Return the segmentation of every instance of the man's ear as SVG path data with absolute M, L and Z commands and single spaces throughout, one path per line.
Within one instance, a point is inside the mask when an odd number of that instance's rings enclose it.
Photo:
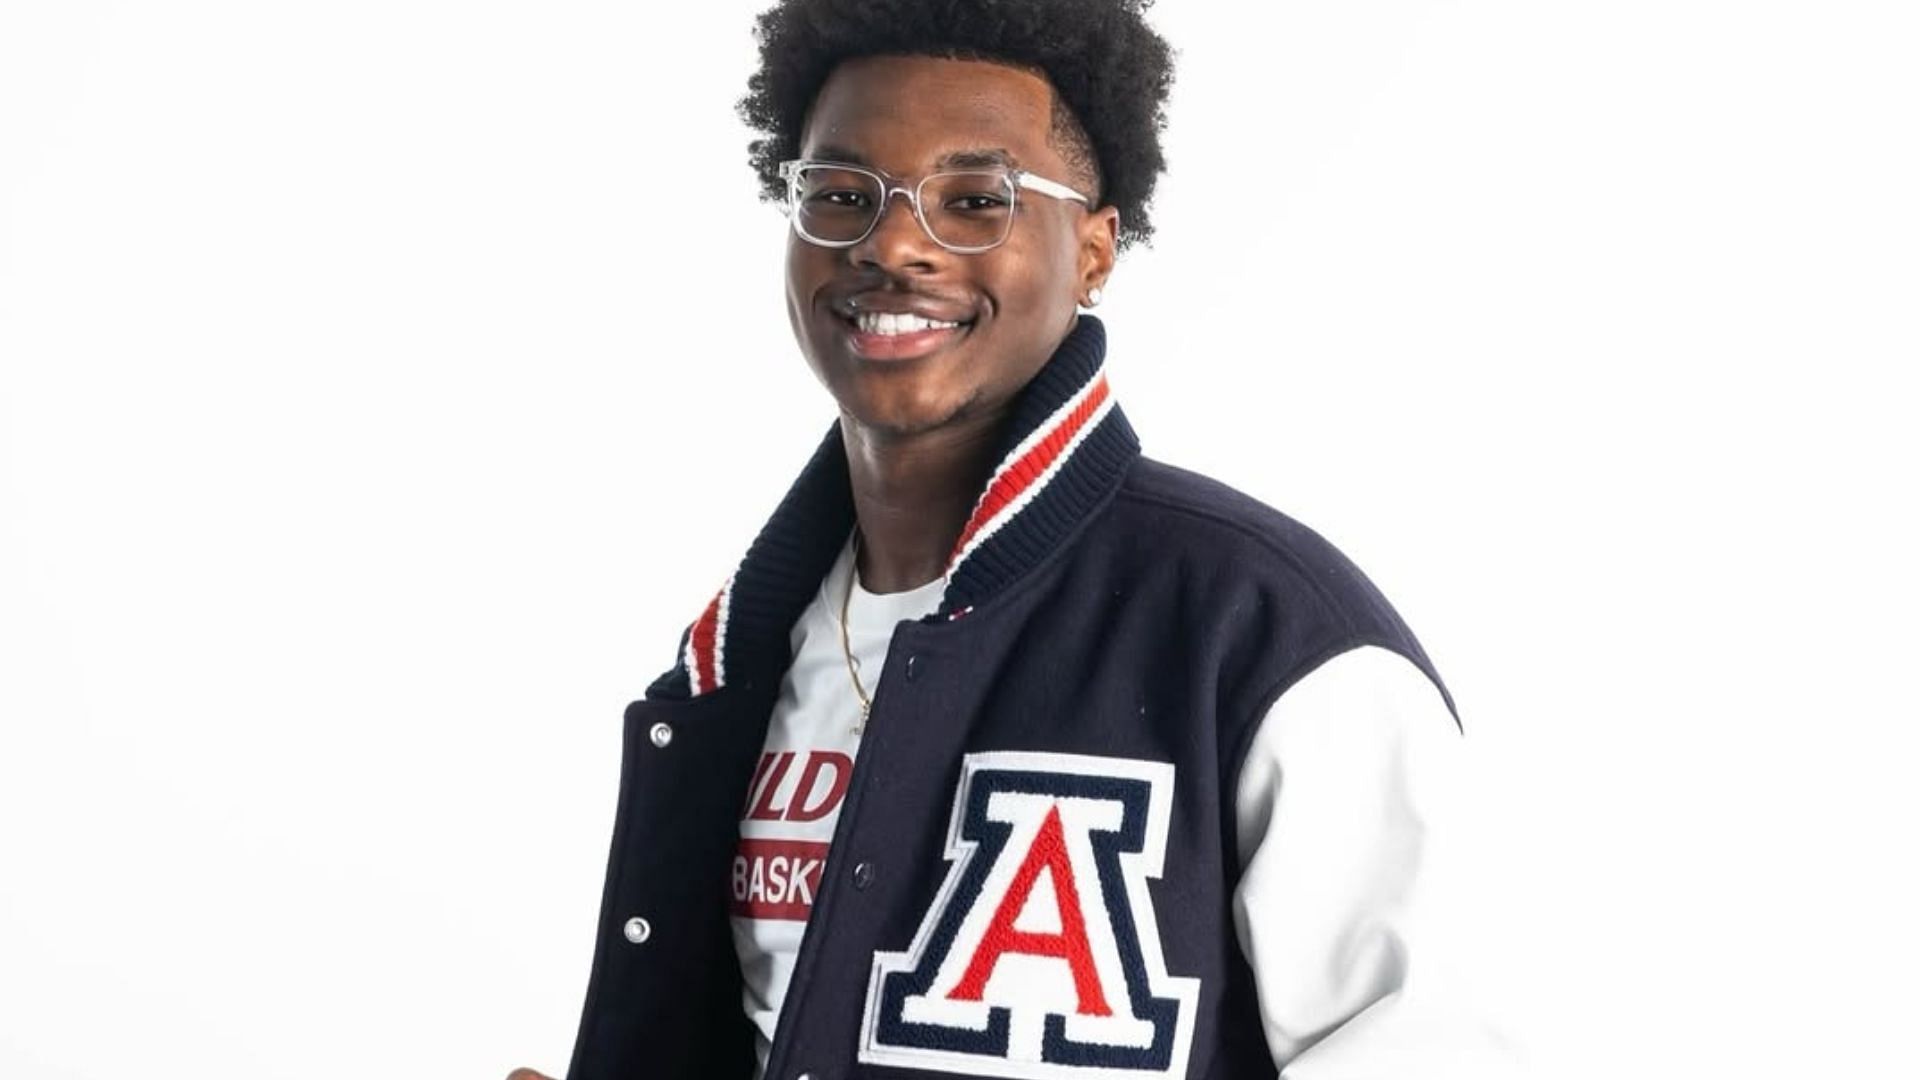
M 1093 289 L 1103 289 L 1112 271 L 1117 253 L 1119 218 L 1117 207 L 1104 206 L 1088 212 L 1081 223 L 1080 233 L 1079 268 L 1080 298 L 1084 302 Z

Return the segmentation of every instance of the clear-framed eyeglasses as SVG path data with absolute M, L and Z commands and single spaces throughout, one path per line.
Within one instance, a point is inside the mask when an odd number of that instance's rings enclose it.
M 787 210 L 797 234 L 806 241 L 828 248 L 847 248 L 868 238 L 895 193 L 905 195 L 921 228 L 942 248 L 960 254 L 976 254 L 1001 245 L 1010 234 L 1018 192 L 1027 191 L 1057 199 L 1078 201 L 1091 210 L 1094 201 L 1067 185 L 1017 169 L 985 168 L 940 171 L 926 175 L 910 188 L 874 168 L 841 163 L 800 159 L 782 162 L 778 172 L 789 184 Z

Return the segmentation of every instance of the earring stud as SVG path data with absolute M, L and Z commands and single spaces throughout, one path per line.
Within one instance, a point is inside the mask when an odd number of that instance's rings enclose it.
M 1099 305 L 1103 298 L 1103 294 L 1102 289 L 1096 286 L 1090 289 L 1087 295 L 1085 306 L 1092 307 Z

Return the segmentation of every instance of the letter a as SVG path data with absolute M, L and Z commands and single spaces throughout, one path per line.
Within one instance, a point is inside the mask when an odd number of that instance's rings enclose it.
M 961 978 L 948 997 L 953 1000 L 979 1001 L 999 959 L 1008 952 L 1065 959 L 1071 970 L 1078 1000 L 1077 1011 L 1081 1015 L 1112 1016 L 1094 963 L 1058 806 L 1051 807 Z M 1019 931 L 1014 925 L 1028 901 L 1039 876 L 1044 870 L 1050 877 L 1059 914 L 1059 934 Z

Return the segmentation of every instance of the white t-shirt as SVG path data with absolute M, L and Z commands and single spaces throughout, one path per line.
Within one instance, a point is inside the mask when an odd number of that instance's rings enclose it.
M 1517 1065 L 1492 1037 L 1463 992 L 1459 917 L 1471 898 L 1452 870 L 1453 803 L 1461 794 L 1461 739 L 1439 692 L 1411 661 L 1370 645 L 1333 657 L 1293 685 L 1270 709 L 1249 747 L 1235 798 L 1242 878 L 1233 898 L 1236 934 L 1255 975 L 1264 1034 L 1283 1080 L 1346 1080 L 1387 1075 L 1490 1078 L 1516 1075 Z M 732 929 L 744 979 L 744 1007 L 757 1030 L 757 1079 L 762 1075 L 860 741 L 860 708 L 841 643 L 839 613 L 854 566 L 849 542 L 791 632 L 792 655 L 745 808 L 733 878 Z M 896 594 L 870 594 L 855 580 L 848 610 L 849 641 L 868 697 L 873 696 L 896 625 L 936 610 L 944 581 Z

